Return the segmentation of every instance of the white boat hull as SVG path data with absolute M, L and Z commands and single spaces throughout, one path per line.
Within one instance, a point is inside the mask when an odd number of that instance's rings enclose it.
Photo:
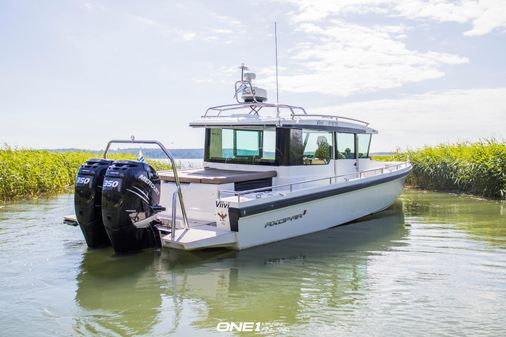
M 310 201 L 303 201 L 299 198 L 276 199 L 282 204 L 291 203 L 293 205 L 277 207 L 276 201 L 257 204 L 252 207 L 240 207 L 234 208 L 232 204 L 228 210 L 232 231 L 223 231 L 220 227 L 208 226 L 204 228 L 177 229 L 174 240 L 168 235 L 162 238 L 162 243 L 164 247 L 186 250 L 190 250 L 220 247 L 239 250 L 295 237 L 323 230 L 346 223 L 383 210 L 392 205 L 401 193 L 408 169 L 404 172 L 398 172 L 381 182 L 372 180 L 364 186 L 362 181 L 355 184 L 351 182 L 339 187 L 321 188 L 309 197 Z M 308 194 L 302 195 L 302 199 L 308 199 Z
M 258 214 L 239 218 L 236 249 L 242 249 L 316 232 L 347 223 L 354 220 L 385 209 L 392 205 L 402 192 L 405 176 L 398 179 L 372 186 L 340 194 Z

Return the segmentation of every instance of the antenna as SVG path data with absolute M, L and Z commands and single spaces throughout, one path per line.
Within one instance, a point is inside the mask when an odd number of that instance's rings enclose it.
M 279 92 L 278 73 L 278 51 L 277 32 L 277 24 L 278 23 L 274 22 L 274 26 L 275 30 L 274 34 L 275 38 L 275 55 L 276 75 L 276 94 L 277 112 L 277 117 L 279 117 Z
M 241 68 L 241 82 L 245 81 L 244 80 L 244 72 L 245 70 L 249 70 L 248 67 L 245 66 L 243 62 L 239 68 L 240 70 Z

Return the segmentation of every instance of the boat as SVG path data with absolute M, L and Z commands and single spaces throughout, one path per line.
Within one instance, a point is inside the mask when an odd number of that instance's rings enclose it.
M 94 248 L 112 245 L 116 253 L 125 253 L 153 247 L 162 247 L 181 250 L 200 250 L 217 247 L 240 250 L 325 230 L 384 210 L 391 206 L 402 192 L 405 179 L 412 169 L 410 162 L 387 162 L 372 160 L 369 153 L 372 137 L 378 133 L 368 122 L 341 116 L 309 113 L 301 106 L 267 102 L 267 91 L 254 85 L 257 76 L 242 65 L 240 80 L 235 82 L 235 103 L 209 107 L 199 119 L 190 123 L 190 127 L 205 129 L 203 168 L 179 170 L 172 154 L 163 144 L 155 140 L 111 140 L 107 145 L 102 158 L 89 159 L 80 169 L 75 184 L 75 215 L 66 217 L 63 222 L 80 227 L 89 247 Z M 158 172 L 143 160 L 110 160 L 107 156 L 113 144 L 157 145 L 171 163 L 171 170 Z

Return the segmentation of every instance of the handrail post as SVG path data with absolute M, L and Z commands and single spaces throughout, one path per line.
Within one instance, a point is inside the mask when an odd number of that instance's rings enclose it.
M 172 200 L 172 211 L 171 230 L 171 240 L 174 240 L 175 236 L 176 226 L 176 221 L 177 203 L 177 199 L 178 193 L 180 189 L 180 187 L 179 185 L 173 193 Z

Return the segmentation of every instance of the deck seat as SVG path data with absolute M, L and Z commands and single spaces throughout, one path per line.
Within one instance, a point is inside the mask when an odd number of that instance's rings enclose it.
M 247 181 L 272 178 L 277 175 L 277 171 L 248 171 L 226 170 L 211 168 L 199 168 L 201 169 L 184 170 L 178 171 L 180 182 L 185 183 L 221 184 L 242 182 Z M 173 182 L 175 181 L 174 176 L 172 171 L 160 171 L 158 173 L 162 181 Z

